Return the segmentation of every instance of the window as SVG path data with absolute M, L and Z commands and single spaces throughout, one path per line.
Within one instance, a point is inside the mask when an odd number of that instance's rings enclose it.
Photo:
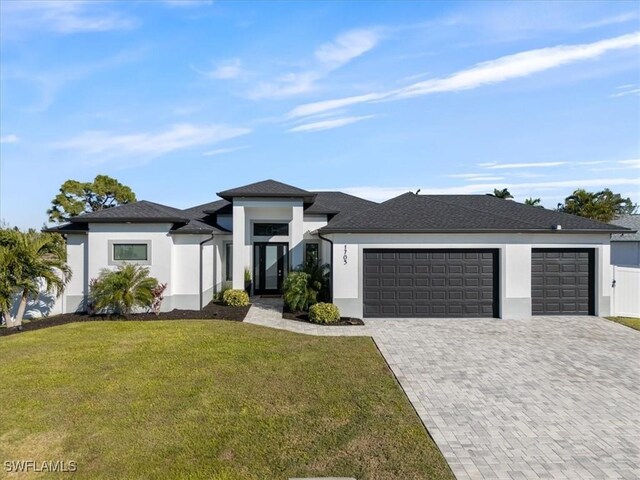
M 305 259 L 306 263 L 313 263 L 317 264 L 319 261 L 319 243 L 305 243 Z
M 284 236 L 289 235 L 289 227 L 288 223 L 255 223 L 253 227 L 253 236 Z
M 226 281 L 231 281 L 233 274 L 233 244 L 227 243 L 225 246 L 225 256 L 226 254 L 225 263 L 225 271 L 226 269 L 225 277 Z
M 133 244 L 117 243 L 113 245 L 113 261 L 148 261 L 148 244 Z

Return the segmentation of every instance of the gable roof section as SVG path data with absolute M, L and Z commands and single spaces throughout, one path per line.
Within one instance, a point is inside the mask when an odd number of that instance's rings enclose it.
M 262 197 L 285 198 L 302 198 L 307 203 L 312 203 L 316 195 L 311 192 L 286 184 L 269 179 L 264 181 L 258 182 L 224 191 L 217 193 L 218 196 L 226 200 L 230 200 L 235 197 Z
M 611 239 L 613 241 L 640 241 L 640 214 L 633 214 L 631 215 L 624 215 L 618 218 L 611 221 L 610 224 L 627 228 L 632 230 L 628 233 L 620 234 L 614 234 Z
M 355 215 L 345 216 L 332 222 L 319 230 L 323 233 L 359 233 L 452 233 L 515 232 L 555 232 L 555 226 L 560 225 L 563 232 L 588 232 L 621 233 L 622 228 L 593 220 L 484 195 L 418 195 L 411 193 L 406 193 Z
M 232 204 L 226 200 L 218 200 L 216 201 L 210 202 L 196 206 L 183 210 L 183 212 L 191 218 L 200 218 L 203 216 L 212 214 L 223 213 Z
M 151 223 L 174 223 L 181 222 L 186 223 L 189 219 L 184 211 L 167 206 L 143 200 L 95 212 L 85 213 L 69 220 L 73 223 L 115 223 L 128 222 Z

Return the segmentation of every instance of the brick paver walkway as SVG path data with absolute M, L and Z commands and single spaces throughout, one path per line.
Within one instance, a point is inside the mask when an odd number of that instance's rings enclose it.
M 521 320 L 473 319 L 385 319 L 366 320 L 366 327 L 321 327 L 282 319 L 276 300 L 269 313 L 265 307 L 254 303 L 245 321 L 310 334 L 371 335 L 459 480 L 468 479 L 635 479 L 640 479 L 640 332 L 596 317 L 537 317 Z

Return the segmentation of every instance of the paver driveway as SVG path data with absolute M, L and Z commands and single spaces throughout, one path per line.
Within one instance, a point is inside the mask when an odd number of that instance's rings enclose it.
M 367 327 L 458 479 L 582 479 L 640 479 L 640 332 L 606 320 L 592 317 L 539 317 L 524 320 L 450 319 L 366 320 Z

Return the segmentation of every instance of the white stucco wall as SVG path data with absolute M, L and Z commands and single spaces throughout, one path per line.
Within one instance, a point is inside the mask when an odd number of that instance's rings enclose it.
M 531 248 L 594 248 L 596 252 L 595 265 L 596 288 L 595 305 L 597 315 L 608 315 L 610 311 L 611 281 L 611 270 L 609 266 L 609 234 L 549 234 L 347 234 L 330 234 L 326 236 L 334 241 L 333 254 L 333 292 L 334 302 L 340 308 L 343 315 L 363 318 L 363 289 L 362 258 L 364 248 L 425 248 L 438 249 L 461 248 L 491 248 L 499 250 L 500 300 L 501 318 L 521 318 L 531 316 Z

